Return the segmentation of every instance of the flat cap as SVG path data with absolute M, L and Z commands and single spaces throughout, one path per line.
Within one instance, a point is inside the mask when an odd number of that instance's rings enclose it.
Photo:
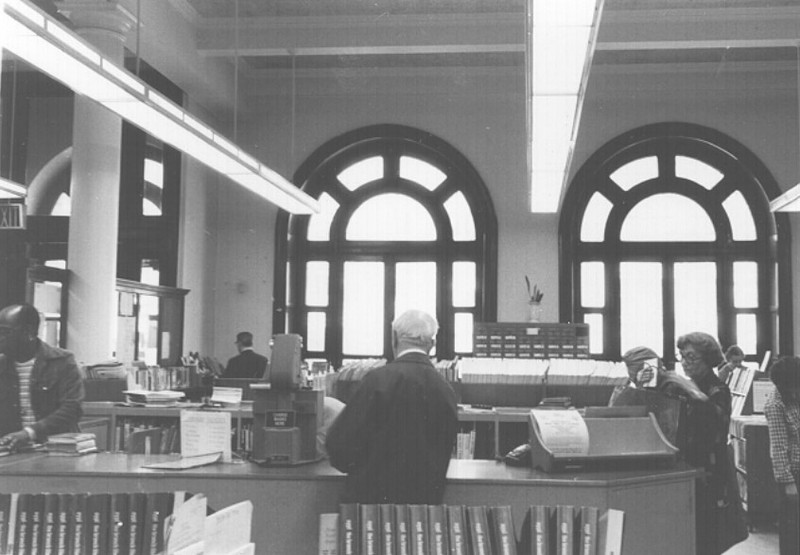
M 648 347 L 642 346 L 638 346 L 629 350 L 622 355 L 622 360 L 627 363 L 632 363 L 652 359 L 657 359 L 658 357 L 657 353 Z

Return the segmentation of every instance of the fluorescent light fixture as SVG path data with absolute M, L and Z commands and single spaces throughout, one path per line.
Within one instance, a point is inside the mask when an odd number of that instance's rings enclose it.
M 13 181 L 0 177 L 0 199 L 15 198 L 25 198 L 27 194 L 27 189 L 25 186 Z
M 566 185 L 579 124 L 582 105 L 604 0 L 527 0 L 526 83 L 528 171 L 530 183 L 530 211 L 537 213 L 557 213 L 562 190 Z
M 177 105 L 153 90 L 145 83 L 108 60 L 90 44 L 24 0 L 0 0 L 0 46 L 69 87 L 76 93 L 96 101 L 145 132 L 171 145 L 246 188 L 293 214 L 311 214 L 319 211 L 319 203 L 277 173 L 267 167 Z
M 800 185 L 799 183 L 770 202 L 770 210 L 773 212 L 800 212 Z

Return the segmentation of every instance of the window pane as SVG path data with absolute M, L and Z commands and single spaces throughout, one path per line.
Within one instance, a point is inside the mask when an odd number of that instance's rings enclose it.
M 751 211 L 746 201 L 740 191 L 734 191 L 722 204 L 728 216 L 731 226 L 733 240 L 738 241 L 751 241 L 756 239 L 757 235 L 755 225 Z
M 675 173 L 677 177 L 690 180 L 709 190 L 710 190 L 722 179 L 723 174 L 713 167 L 694 158 L 683 156 L 675 156 Z
M 328 299 L 329 263 L 325 261 L 313 261 L 306 264 L 306 292 L 305 305 L 312 306 L 324 307 L 328 305 L 329 301 Z
M 381 356 L 384 351 L 383 335 L 384 327 L 384 264 L 380 262 L 344 262 L 343 325 L 343 341 L 342 350 L 343 354 Z
M 648 156 L 630 162 L 621 167 L 611 174 L 610 178 L 626 192 L 635 186 L 645 181 L 658 177 L 658 165 L 656 156 Z
M 462 261 L 453 263 L 452 276 L 452 303 L 454 307 L 475 307 L 476 280 L 476 264 L 473 262 Z
M 694 331 L 702 331 L 716 337 L 718 332 L 717 307 L 716 264 L 712 262 L 684 262 L 674 264 L 675 337 Z
M 152 295 L 145 295 L 143 294 L 139 296 L 138 335 L 139 342 L 138 347 L 137 360 L 145 362 L 148 366 L 158 364 L 158 332 L 159 298 Z
M 626 216 L 621 229 L 620 238 L 624 241 L 666 241 L 670 242 L 689 241 L 715 241 L 716 234 L 711 220 L 706 212 L 699 204 L 685 196 L 672 193 L 664 193 L 650 196 L 637 203 Z
M 604 262 L 583 262 L 581 265 L 581 306 L 588 307 L 601 308 L 605 306 Z
M 740 346 L 746 355 L 753 355 L 757 353 L 756 341 L 757 337 L 756 314 L 736 314 L 736 321 L 737 330 L 736 337 L 736 344 Z
M 346 188 L 352 191 L 372 181 L 383 178 L 383 158 L 380 156 L 375 156 L 360 161 L 350 166 L 338 174 L 337 178 Z
M 758 266 L 756 262 L 747 262 L 741 261 L 733 263 L 733 281 L 734 307 L 739 308 L 754 308 L 758 306 Z
M 327 193 L 323 193 L 319 198 L 320 212 L 312 215 L 309 220 L 308 233 L 307 237 L 309 241 L 327 241 L 330 237 L 330 227 L 334 216 L 340 205 Z
M 454 349 L 456 353 L 471 353 L 473 350 L 473 315 L 470 313 L 456 313 L 454 323 L 455 327 L 454 332 Z
M 160 285 L 160 279 L 159 260 L 144 259 L 141 264 L 141 275 L 140 282 L 153 285 Z
M 443 183 L 447 176 L 437 168 L 429 163 L 413 157 L 405 156 L 401 156 L 399 162 L 399 173 L 400 177 L 418 183 L 427 189 L 433 191 Z
M 410 263 L 397 263 L 396 268 L 395 303 L 395 316 L 399 316 L 403 312 L 410 309 L 417 309 L 425 311 L 432 315 L 436 316 L 436 279 L 437 275 L 435 262 L 412 262 Z
M 454 241 L 474 241 L 476 237 L 475 226 L 473 216 L 470 208 L 462 192 L 455 193 L 444 202 L 444 207 L 448 214 L 451 226 Z
M 607 220 L 613 205 L 605 196 L 598 192 L 595 192 L 587 205 L 581 224 L 580 240 L 584 242 L 602 242 L 604 239 Z
M 417 201 L 405 195 L 393 193 L 387 193 L 369 199 L 354 212 L 347 226 L 346 235 L 346 240 L 381 241 L 435 241 L 437 237 L 434 223 L 429 212 Z
M 307 316 L 307 324 L 306 345 L 307 351 L 320 352 L 325 351 L 325 338 L 326 316 L 325 312 L 309 312 Z
M 589 331 L 590 353 L 593 354 L 603 354 L 603 314 L 591 314 L 584 314 L 583 319 L 584 323 L 589 324 Z
M 620 351 L 624 352 L 636 346 L 648 346 L 661 356 L 663 349 L 663 306 L 662 285 L 663 277 L 662 264 L 658 262 L 622 262 L 620 266 Z
M 142 214 L 146 216 L 158 216 L 162 215 L 163 184 L 163 165 L 160 161 L 147 157 L 144 161 L 144 176 L 142 206 Z
M 56 216 L 69 216 L 71 213 L 71 197 L 65 193 L 61 193 L 58 198 L 52 210 L 51 215 Z

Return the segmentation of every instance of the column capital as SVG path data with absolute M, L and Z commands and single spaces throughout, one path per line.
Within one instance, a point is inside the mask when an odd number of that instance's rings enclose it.
M 119 35 L 123 42 L 126 35 L 135 24 L 136 20 L 135 16 L 117 0 L 57 0 L 56 4 L 59 11 L 72 22 L 77 32 L 88 30 L 106 31 Z

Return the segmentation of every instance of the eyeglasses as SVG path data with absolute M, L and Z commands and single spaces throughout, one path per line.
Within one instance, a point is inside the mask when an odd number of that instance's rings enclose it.
M 676 361 L 681 362 L 694 363 L 699 361 L 702 357 L 698 355 L 694 354 L 683 355 L 682 353 L 676 353 Z

